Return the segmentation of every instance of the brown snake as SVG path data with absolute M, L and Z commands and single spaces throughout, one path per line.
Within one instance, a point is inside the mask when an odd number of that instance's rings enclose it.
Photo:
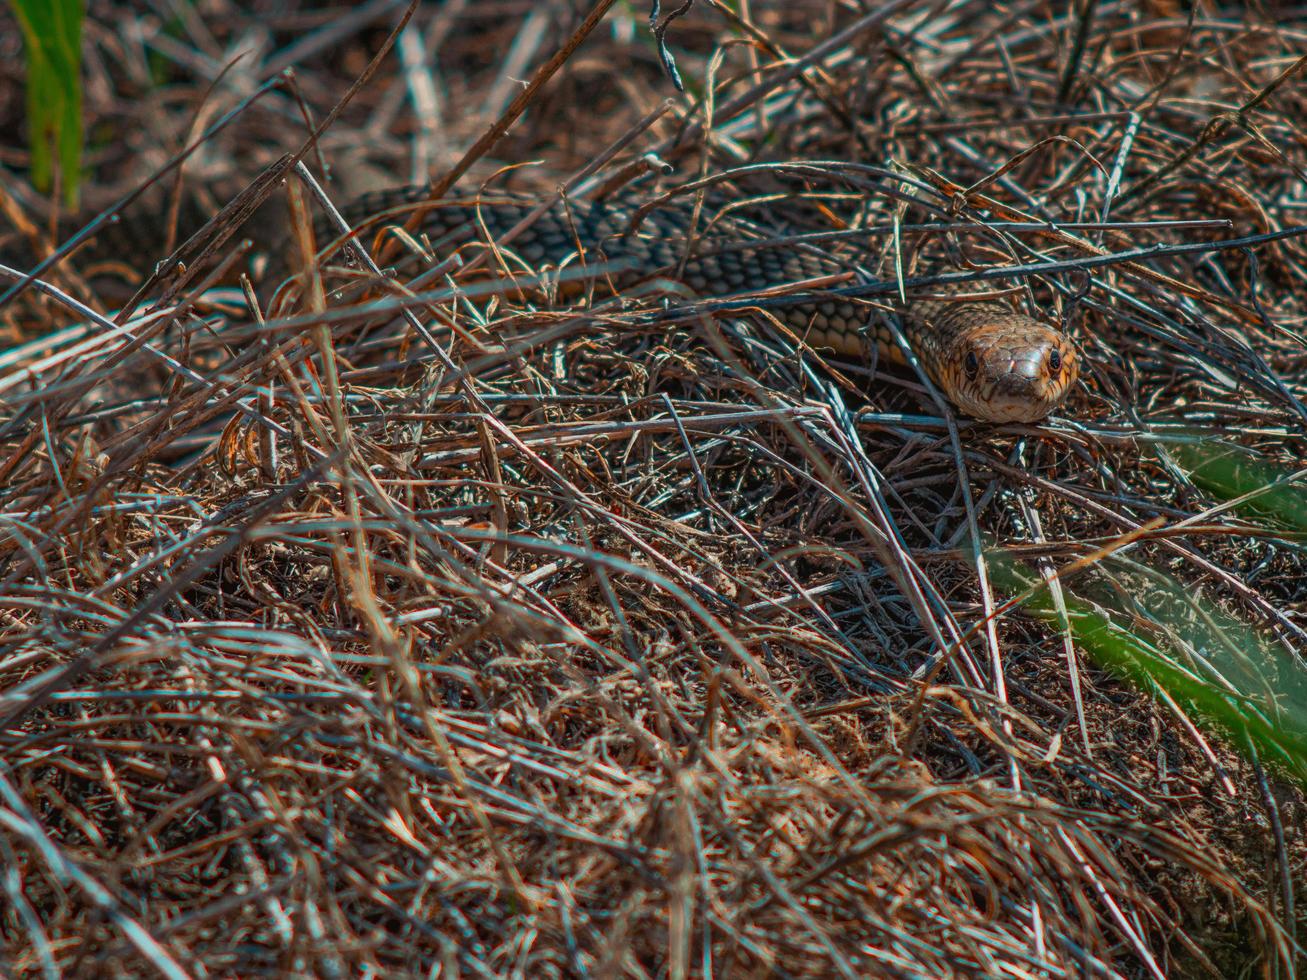
M 848 271 L 837 259 L 806 246 L 769 247 L 764 240 L 751 241 L 739 223 L 728 220 L 707 224 L 686 259 L 686 243 L 694 223 L 691 205 L 683 200 L 651 209 L 636 223 L 640 202 L 622 194 L 599 202 L 570 200 L 555 203 L 500 250 L 505 269 L 515 274 L 548 265 L 587 275 L 587 281 L 618 291 L 642 279 L 674 280 L 701 298 L 747 297 L 764 290 L 838 276 Z M 894 306 L 911 349 L 934 384 L 964 413 L 991 422 L 1031 422 L 1044 418 L 1063 401 L 1078 377 L 1078 354 L 1068 335 L 997 300 L 968 296 L 969 284 L 952 284 L 930 295 L 912 295 Z M 390 188 L 359 197 L 344 209 L 344 216 L 366 244 L 381 227 L 412 224 L 436 257 L 444 257 L 468 242 L 500 240 L 537 207 L 538 201 L 512 194 L 485 194 L 475 198 L 453 196 L 431 203 L 423 186 Z M 785 325 L 810 346 L 858 358 L 905 362 L 883 312 L 866 303 L 832 293 L 829 298 L 805 299 L 775 310 Z M 129 221 L 117 226 L 116 242 L 100 241 L 123 255 L 158 254 L 147 243 L 154 229 Z M 284 274 L 289 247 L 272 250 L 272 265 Z M 319 243 L 337 237 L 325 222 L 318 221 Z M 257 225 L 276 215 L 267 213 L 250 223 Z
M 833 257 L 799 247 L 754 246 L 717 223 L 696 239 L 696 249 L 684 258 L 693 216 L 688 202 L 653 209 L 635 223 L 636 204 L 620 195 L 611 201 L 558 201 L 501 249 L 511 271 L 549 265 L 604 263 L 592 278 L 619 290 L 637 279 L 676 279 L 700 298 L 750 295 L 766 289 L 830 277 L 846 271 Z M 1068 335 L 997 300 L 968 298 L 972 286 L 963 283 L 895 305 L 910 346 L 932 381 L 964 413 L 983 420 L 1031 422 L 1044 418 L 1063 401 L 1078 376 L 1078 352 Z M 494 194 L 429 202 L 423 187 L 403 187 L 363 195 L 345 210 L 366 231 L 383 224 L 402 225 L 414 210 L 421 212 L 416 230 L 429 241 L 434 255 L 444 256 L 467 241 L 497 241 L 533 211 L 539 202 L 514 195 Z M 905 359 L 882 315 L 865 304 L 834 294 L 830 299 L 800 302 L 776 311 L 788 327 L 811 346 L 865 359 L 876 357 L 902 364 Z

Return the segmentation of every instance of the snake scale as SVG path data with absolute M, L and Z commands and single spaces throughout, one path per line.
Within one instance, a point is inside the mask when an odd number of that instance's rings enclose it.
M 695 226 L 692 204 L 682 199 L 650 210 L 634 221 L 641 202 L 626 192 L 598 201 L 560 199 L 500 250 L 508 270 L 515 272 L 567 265 L 596 284 L 619 290 L 644 279 L 673 279 L 700 298 L 737 297 L 791 284 L 830 278 L 848 271 L 838 259 L 814 249 L 793 246 L 769 247 L 729 218 L 705 224 L 688 255 L 686 247 Z M 1067 334 L 996 299 L 966 296 L 972 286 L 955 284 L 929 295 L 911 295 L 894 306 L 913 352 L 935 385 L 965 414 L 992 422 L 1032 422 L 1044 418 L 1062 402 L 1078 377 L 1078 355 Z M 454 195 L 432 202 L 425 186 L 387 188 L 358 197 L 341 211 L 366 245 L 384 224 L 412 226 L 438 260 L 471 241 L 498 241 L 534 210 L 539 201 L 514 194 Z M 798 301 L 775 312 L 808 345 L 853 357 L 903 363 L 903 356 L 881 311 L 833 293 L 829 299 Z M 134 249 L 118 242 L 118 254 L 141 254 L 141 230 L 124 221 L 117 234 L 128 232 L 139 241 Z M 272 249 L 272 277 L 285 275 L 290 248 Z M 323 221 L 318 221 L 319 244 L 337 237 Z M 267 223 L 257 215 L 252 224 Z

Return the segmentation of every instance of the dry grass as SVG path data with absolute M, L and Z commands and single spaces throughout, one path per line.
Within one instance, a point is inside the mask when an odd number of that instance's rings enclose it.
M 1294 230 L 1307 219 L 1307 101 L 1297 69 L 1307 25 L 1207 4 L 1188 21 L 1173 2 L 886 4 L 754 1 L 738 16 L 700 0 L 665 35 L 692 95 L 674 101 L 639 5 L 618 5 L 539 90 L 520 86 L 571 39 L 583 16 L 559 1 L 426 5 L 305 157 L 339 202 L 370 186 L 468 170 L 460 185 L 586 193 L 639 176 L 650 200 L 710 185 L 701 226 L 727 208 L 763 235 L 817 233 L 816 246 L 859 257 L 861 275 L 839 285 L 873 298 L 893 290 L 893 247 L 945 237 L 987 264 L 1055 263 L 1020 297 L 1077 324 L 1089 366 L 1063 418 L 1000 429 L 947 419 L 911 374 L 822 361 L 769 321 L 784 295 L 729 311 L 660 282 L 624 299 L 556 304 L 475 271 L 314 299 L 285 294 L 252 318 L 232 289 L 208 289 L 240 237 L 152 284 L 114 327 L 27 288 L 0 309 L 20 345 L 0 354 L 0 844 L 5 972 L 11 975 L 721 975 L 948 977 L 1292 975 L 1304 859 L 1302 789 L 1229 748 L 1163 693 L 1142 694 L 1084 660 L 1054 625 L 1012 613 L 982 624 L 1001 599 L 968 543 L 981 534 L 1052 570 L 1160 517 L 1163 523 L 1084 581 L 1143 598 L 1141 568 L 1164 572 L 1302 659 L 1307 593 L 1300 545 L 1259 535 L 1228 509 L 1173 534 L 1166 530 L 1211 506 L 1164 451 L 1168 440 L 1221 437 L 1294 467 L 1305 457 L 1304 243 Z M 364 71 L 401 13 L 395 4 L 270 14 L 217 0 L 200 5 L 94 4 L 89 32 L 90 197 L 105 205 L 149 182 L 140 209 L 216 212 L 271 165 L 281 169 Z M 42 276 L 99 311 L 109 308 L 82 255 Z M 3 164 L 22 172 L 17 78 L 0 83 Z M 10 179 L 2 202 L 39 246 L 50 211 Z M 506 137 L 465 156 L 523 93 L 531 97 Z M 115 256 L 143 276 L 163 252 Z M 308 224 L 270 183 L 283 224 Z M 295 85 L 257 86 L 293 62 Z M 179 171 L 168 161 L 210 129 Z

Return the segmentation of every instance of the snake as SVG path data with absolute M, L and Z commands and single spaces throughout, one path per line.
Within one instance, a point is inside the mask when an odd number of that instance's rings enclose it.
M 617 293 L 642 280 L 669 280 L 700 299 L 741 297 L 847 274 L 847 264 L 818 248 L 792 245 L 773 247 L 738 219 L 710 220 L 698 235 L 695 208 L 688 198 L 675 198 L 663 207 L 648 207 L 629 190 L 598 199 L 557 198 L 538 215 L 539 199 L 515 193 L 450 194 L 434 201 L 427 185 L 389 187 L 359 196 L 340 211 L 358 239 L 387 227 L 408 227 L 428 260 L 446 257 L 472 243 L 497 243 L 530 214 L 536 219 L 496 251 L 503 268 L 513 273 L 547 267 L 594 272 L 585 280 Z M 1078 377 L 1079 359 L 1072 337 L 1056 325 L 1023 313 L 1004 299 L 970 293 L 970 284 L 949 282 L 925 292 L 911 292 L 882 311 L 843 295 L 805 289 L 804 298 L 775 308 L 776 318 L 812 349 L 872 362 L 909 363 L 885 314 L 896 316 L 911 352 L 932 383 L 961 413 L 986 422 L 1039 422 L 1066 400 Z M 141 253 L 144 235 L 133 220 L 119 223 L 112 248 L 120 255 Z M 344 241 L 321 217 L 315 224 L 319 241 L 336 239 L 329 252 Z M 284 242 L 272 251 L 274 271 L 286 272 L 290 251 Z M 253 217 L 254 226 L 269 223 L 267 213 Z

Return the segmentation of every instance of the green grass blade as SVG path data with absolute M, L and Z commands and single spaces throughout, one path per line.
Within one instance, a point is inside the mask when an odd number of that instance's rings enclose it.
M 71 208 L 77 205 L 83 138 L 81 68 L 81 38 L 84 13 L 82 0 L 10 0 L 24 37 L 27 66 L 27 102 L 33 183 L 41 191 L 48 192 L 54 184 L 56 158 L 65 204 Z
M 1237 501 L 1234 508 L 1247 518 L 1307 535 L 1307 485 L 1302 482 L 1307 470 L 1297 471 L 1258 458 L 1240 447 L 1211 441 L 1194 444 L 1176 444 L 1168 447 L 1168 451 L 1197 487 L 1222 500 Z
M 1252 747 L 1262 761 L 1274 761 L 1307 786 L 1307 680 L 1291 655 L 1227 613 L 1160 572 L 1114 561 L 1099 566 L 1100 577 L 1111 578 L 1122 569 L 1122 581 L 1104 589 L 1077 579 L 1077 594 L 1063 581 L 1068 624 L 1074 642 L 1101 667 L 1151 692 L 1164 691 L 1171 699 L 1224 732 L 1242 751 Z M 1012 595 L 1030 592 L 1020 605 L 1030 614 L 1053 623 L 1061 622 L 1043 584 L 1032 571 L 1000 551 L 987 553 L 995 584 Z

